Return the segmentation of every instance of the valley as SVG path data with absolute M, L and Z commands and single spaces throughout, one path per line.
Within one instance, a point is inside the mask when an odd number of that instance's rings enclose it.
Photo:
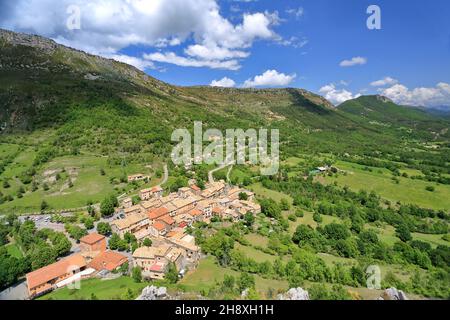
M 25 275 L 72 255 L 71 244 L 78 246 L 81 237 L 101 231 L 98 224 L 120 218 L 122 211 L 145 203 L 141 192 L 160 186 L 163 199 L 195 185 L 202 192 L 212 186 L 210 176 L 231 188 L 238 187 L 253 193 L 262 210 L 254 215 L 216 216 L 205 223 L 202 219 L 182 227 L 184 236 L 191 236 L 203 255 L 195 268 L 188 269 L 184 276 L 173 279 L 143 279 L 135 275 L 134 251 L 149 245 L 124 233 L 104 232 L 109 244 L 114 237 L 121 244 L 110 249 L 130 258 L 130 267 L 114 271 L 113 278 L 105 281 L 94 278 L 82 281 L 82 290 L 60 288 L 39 299 L 136 299 L 148 285 L 167 287 L 170 296 L 207 299 L 274 299 L 291 288 L 301 287 L 309 290 L 312 300 L 377 299 L 385 288 L 396 287 L 413 299 L 450 299 L 450 120 L 416 108 L 398 105 L 381 96 L 362 96 L 335 107 L 324 98 L 302 89 L 247 89 L 174 86 L 157 80 L 130 66 L 58 45 L 51 40 L 0 30 L 0 164 L 1 270 L 10 270 L 0 277 L 2 290 L 24 279 Z M 277 174 L 262 177 L 259 165 L 236 165 L 231 168 L 202 164 L 186 168 L 169 160 L 174 143 L 169 138 L 174 129 L 192 129 L 195 121 L 202 121 L 205 129 L 280 129 L 280 168 Z M 23 215 L 50 215 L 63 231 L 36 230 L 32 222 L 19 220 Z M 381 287 L 372 290 L 367 289 L 367 269 L 374 265 L 381 269 Z M 154 236 L 150 248 L 157 248 L 159 236 Z M 146 176 L 138 181 L 129 180 L 132 175 Z M 168 180 L 163 175 L 167 164 Z

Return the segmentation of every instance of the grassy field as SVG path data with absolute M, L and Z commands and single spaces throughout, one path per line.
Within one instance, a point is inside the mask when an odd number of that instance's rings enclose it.
M 267 247 L 269 241 L 268 238 L 260 235 L 258 234 L 253 233 L 246 235 L 243 237 L 253 245 L 263 247 Z
M 202 290 L 207 290 L 215 285 L 215 283 L 223 281 L 225 275 L 231 275 L 235 277 L 239 277 L 239 273 L 230 269 L 221 267 L 217 264 L 214 258 L 210 257 L 201 260 L 197 269 L 187 274 L 179 283 L 186 291 L 199 292 Z M 265 295 L 269 288 L 276 290 L 286 291 L 288 289 L 288 285 L 286 281 L 266 279 L 255 275 L 256 289 L 261 295 Z
M 67 288 L 63 288 L 50 293 L 40 298 L 42 300 L 90 300 L 93 294 L 100 300 L 116 300 L 123 299 L 128 289 L 132 289 L 134 299 L 143 291 L 141 290 L 149 284 L 145 283 L 137 283 L 129 277 L 120 277 L 120 278 L 112 280 L 89 279 L 82 281 L 80 290 L 72 290 Z
M 280 202 L 283 198 L 289 201 L 290 204 L 294 203 L 293 202 L 293 198 L 288 195 L 275 191 L 264 188 L 261 183 L 255 183 L 257 184 L 253 184 L 247 188 L 254 192 L 257 196 L 263 197 L 270 198 L 278 202 Z
M 443 235 L 426 234 L 418 233 L 412 233 L 412 236 L 414 240 L 419 240 L 430 243 L 432 246 L 433 247 L 437 247 L 438 245 L 442 245 L 449 246 L 450 244 L 450 243 L 442 239 Z
M 0 189 L 6 195 L 11 194 L 16 198 L 12 201 L 0 205 L 0 212 L 12 211 L 18 213 L 39 211 L 43 199 L 49 204 L 51 209 L 66 209 L 84 207 L 89 199 L 95 203 L 102 201 L 108 195 L 114 192 L 114 188 L 119 188 L 119 192 L 129 191 L 130 187 L 126 184 L 112 185 L 111 179 L 119 180 L 123 176 L 139 173 L 152 175 L 151 170 L 143 165 L 128 164 L 124 167 L 120 166 L 108 166 L 107 158 L 91 155 L 82 155 L 57 158 L 43 166 L 38 172 L 36 179 L 41 185 L 36 192 L 27 191 L 21 199 L 15 196 L 21 183 L 18 179 L 14 178 L 28 168 L 32 163 L 34 156 L 30 149 L 19 154 L 19 155 L 3 174 L 1 178 L 9 180 L 11 187 L 7 189 Z M 147 186 L 155 185 L 161 180 L 154 177 Z M 42 189 L 45 182 L 49 187 L 48 192 Z M 73 187 L 69 188 L 68 183 L 69 179 L 73 182 Z M 55 179 L 57 172 L 61 177 L 60 181 Z M 101 169 L 105 171 L 105 175 L 100 174 Z M 30 186 L 25 186 L 27 190 Z M 62 173 L 63 168 L 66 172 Z
M 274 262 L 277 258 L 276 256 L 265 253 L 250 246 L 244 246 L 240 244 L 237 243 L 234 248 L 246 255 L 247 257 L 252 259 L 259 263 L 268 261 L 269 262 Z
M 22 258 L 23 256 L 22 252 L 18 246 L 17 244 L 10 244 L 6 245 L 7 252 L 12 256 L 18 258 Z
M 365 171 L 363 166 L 341 161 L 337 161 L 336 165 L 340 170 L 345 170 L 347 174 L 339 174 L 338 177 L 331 177 L 319 178 L 319 181 L 326 183 L 332 183 L 336 182 L 341 186 L 347 186 L 356 191 L 363 189 L 370 191 L 374 191 L 386 199 L 393 202 L 399 201 L 403 203 L 407 203 L 416 204 L 422 207 L 434 209 L 442 209 L 446 210 L 450 209 L 450 186 L 428 182 L 420 180 L 413 180 L 409 178 L 399 177 L 400 183 L 398 184 L 391 180 L 392 176 L 387 169 L 376 168 L 372 168 L 373 172 Z M 428 186 L 435 186 L 435 192 L 430 192 L 425 189 Z

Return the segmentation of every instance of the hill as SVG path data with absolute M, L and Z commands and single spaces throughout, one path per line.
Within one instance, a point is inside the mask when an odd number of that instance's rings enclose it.
M 423 144 L 448 142 L 448 134 L 443 131 L 450 126 L 444 120 L 383 101 L 375 97 L 362 97 L 335 108 L 324 98 L 302 89 L 289 88 L 277 89 L 235 89 L 204 87 L 179 87 L 162 82 L 129 65 L 89 54 L 60 45 L 46 38 L 0 30 L 0 177 L 0 195 L 11 200 L 0 205 L 0 210 L 39 210 L 39 204 L 44 197 L 52 207 L 62 208 L 84 206 L 87 191 L 92 201 L 97 201 L 113 190 L 119 193 L 127 191 L 126 174 L 149 171 L 154 178 L 149 184 L 158 184 L 158 172 L 169 157 L 173 144 L 170 140 L 172 131 L 178 128 L 192 129 L 194 121 L 202 121 L 205 129 L 216 128 L 223 131 L 230 128 L 275 128 L 281 130 L 281 159 L 302 155 L 323 154 L 341 157 L 348 154 L 353 157 L 380 156 L 397 161 L 416 159 L 416 165 L 434 170 L 446 161 L 444 152 L 429 153 Z M 49 190 L 30 191 L 35 188 L 34 183 L 38 186 L 50 185 Z M 61 181 L 51 182 L 56 172 L 64 177 Z M 95 174 L 106 168 L 106 176 L 95 178 Z M 405 151 L 405 143 L 415 152 Z
M 397 105 L 388 98 L 378 95 L 372 96 L 364 96 L 351 100 L 345 102 L 338 106 L 338 109 L 352 115 L 373 125 L 383 126 L 388 128 L 392 127 L 399 129 L 413 130 L 419 135 L 428 133 L 430 137 L 437 138 L 442 135 L 448 138 L 448 120 L 438 115 L 434 115 L 421 108 Z

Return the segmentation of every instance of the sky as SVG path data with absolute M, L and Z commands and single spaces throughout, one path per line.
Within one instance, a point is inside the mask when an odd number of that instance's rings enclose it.
M 322 95 L 336 105 L 361 95 L 382 94 L 401 104 L 429 107 L 450 107 L 450 0 L 370 0 L 105 0 L 0 0 L 0 27 L 10 30 L 43 35 L 65 45 L 131 64 L 152 76 L 172 84 L 187 86 L 200 85 L 253 88 L 276 87 L 292 87 L 303 88 Z M 369 29 L 367 19 L 372 23 L 379 22 L 380 29 Z M 368 7 L 375 4 L 380 14 L 375 17 Z

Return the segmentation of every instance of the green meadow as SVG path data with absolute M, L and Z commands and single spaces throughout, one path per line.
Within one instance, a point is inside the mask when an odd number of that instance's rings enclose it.
M 397 184 L 393 181 L 389 170 L 378 168 L 371 168 L 373 172 L 365 171 L 363 166 L 347 162 L 339 161 L 335 164 L 340 170 L 344 170 L 347 174 L 339 173 L 337 177 L 317 178 L 326 183 L 332 183 L 337 182 L 339 186 L 347 186 L 355 191 L 363 190 L 374 191 L 384 198 L 392 202 L 399 201 L 406 204 L 415 204 L 423 207 L 437 210 L 441 209 L 448 210 L 450 207 L 450 185 L 445 185 L 421 180 L 402 177 L 398 177 L 400 182 Z M 431 192 L 426 190 L 427 185 L 435 187 L 435 191 Z

